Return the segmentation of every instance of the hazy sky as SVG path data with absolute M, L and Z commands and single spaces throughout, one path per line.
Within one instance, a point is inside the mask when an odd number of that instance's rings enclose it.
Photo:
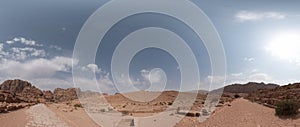
M 300 69 L 300 50 L 296 49 L 300 46 L 300 1 L 296 0 L 267 0 L 263 1 L 255 0 L 250 1 L 242 0 L 212 0 L 208 1 L 200 0 L 193 0 L 193 2 L 203 10 L 215 26 L 223 42 L 227 61 L 227 75 L 226 84 L 239 83 L 245 83 L 250 81 L 285 84 L 299 81 Z M 97 9 L 103 5 L 106 1 L 102 0 L 26 0 L 1 0 L 0 5 L 0 79 L 1 82 L 7 79 L 19 78 L 28 80 L 37 86 L 43 89 L 52 89 L 56 87 L 72 87 L 72 55 L 75 42 L 81 28 L 90 15 Z M 99 47 L 96 59 L 96 63 L 92 63 L 83 68 L 92 71 L 96 71 L 98 83 L 103 86 L 103 91 L 109 93 L 116 90 L 113 86 L 110 69 L 112 55 L 116 47 L 122 39 L 132 32 L 145 27 L 158 27 L 174 31 L 184 39 L 191 48 L 196 57 L 199 64 L 201 76 L 201 84 L 208 84 L 210 79 L 221 80 L 222 77 L 211 77 L 211 71 L 209 57 L 203 42 L 193 32 L 181 22 L 173 18 L 159 14 L 149 13 L 145 13 L 129 17 L 120 21 L 109 31 Z M 180 84 L 180 72 L 177 61 L 168 53 L 160 49 L 151 48 L 143 50 L 135 55 L 130 64 L 130 75 L 131 79 L 138 88 L 144 89 L 149 86 L 149 80 L 150 71 L 154 68 L 160 68 L 164 70 L 165 74 L 168 78 L 167 83 L 167 89 L 178 89 Z M 151 73 L 151 82 L 158 82 L 162 81 L 163 75 L 160 71 Z M 86 79 L 81 79 L 83 84 L 89 85 L 95 83 Z M 178 48 L 178 52 L 182 51 Z

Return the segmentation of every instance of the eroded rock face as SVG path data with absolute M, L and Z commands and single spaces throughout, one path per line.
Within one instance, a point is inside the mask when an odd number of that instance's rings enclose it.
M 15 94 L 8 91 L 6 91 L 0 90 L 0 102 L 15 103 L 20 103 L 21 101 L 19 97 L 18 98 L 16 94 L 15 96 Z
M 47 91 L 43 91 L 43 95 L 46 102 L 54 102 L 54 94 L 49 90 Z
M 12 97 L 12 100 L 21 100 L 22 102 L 37 103 L 38 103 L 40 98 L 43 98 L 43 92 L 37 88 L 31 85 L 31 83 L 17 79 L 13 80 L 8 80 L 4 82 L 0 85 L 0 90 L 4 91 L 8 94 L 7 97 L 13 96 Z M 7 99 L 6 102 L 15 103 L 20 103 L 18 102 L 12 102 L 10 101 L 11 99 Z
M 32 87 L 32 86 L 29 82 L 20 80 L 18 79 L 14 80 L 8 80 L 4 82 L 0 85 L 0 90 L 3 90 L 8 91 L 14 93 L 22 93 L 24 89 L 28 87 Z
M 295 84 L 291 84 L 284 86 L 277 87 L 273 89 L 270 89 L 260 90 L 256 92 L 249 94 L 249 96 L 245 99 L 263 104 L 267 106 L 275 107 L 277 104 L 278 103 L 283 100 L 293 100 L 297 102 L 300 102 L 300 83 L 293 83 Z
M 0 102 L 0 113 L 3 113 L 16 110 L 21 109 L 26 107 L 34 105 L 31 103 L 12 103 Z
M 246 84 L 235 84 L 227 86 L 224 88 L 224 92 L 233 93 L 250 93 L 255 92 L 259 90 L 268 89 L 273 89 L 279 86 L 280 85 L 272 84 L 268 84 L 260 83 L 250 82 Z
M 78 99 L 76 91 L 78 91 L 79 93 L 80 90 L 76 88 L 67 88 L 69 89 L 56 88 L 54 91 L 54 101 L 57 102 L 61 102 L 70 101 L 76 99 Z
M 39 103 L 56 102 L 62 102 L 71 101 L 75 99 L 78 99 L 76 91 L 80 92 L 80 90 L 75 88 L 64 89 L 58 88 L 53 91 L 55 92 L 47 91 L 42 91 L 34 86 L 30 83 L 26 81 L 18 80 L 20 79 L 17 79 L 13 80 L 8 80 L 4 82 L 0 85 L 0 113 L 16 110 L 29 106 Z

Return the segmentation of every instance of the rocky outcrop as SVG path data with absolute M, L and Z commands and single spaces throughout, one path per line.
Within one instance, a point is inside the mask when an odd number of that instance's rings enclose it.
M 0 113 L 3 113 L 16 110 L 21 109 L 26 107 L 34 105 L 31 103 L 12 103 L 0 102 Z
M 30 83 L 26 81 L 16 79 L 14 80 L 8 80 L 4 82 L 0 85 L 0 113 L 5 112 L 16 110 L 22 108 L 33 105 L 38 103 L 55 102 L 62 102 L 71 101 L 77 99 L 78 99 L 76 91 L 80 92 L 80 90 L 75 88 L 70 88 L 66 89 L 58 88 L 53 91 L 55 92 L 47 91 L 42 91 L 34 86 Z
M 0 90 L 4 90 L 7 91 L 14 93 L 22 93 L 25 88 L 32 87 L 32 86 L 29 82 L 20 80 L 18 79 L 14 80 L 7 80 L 0 85 Z
M 287 100 L 286 99 L 290 100 L 294 100 L 298 102 L 300 102 L 300 83 L 294 83 L 296 84 L 291 84 L 284 86 L 277 87 L 273 89 L 270 89 L 260 90 L 256 92 L 249 94 L 250 95 L 245 98 L 247 99 L 254 102 L 260 103 L 269 107 L 276 107 L 277 103 L 283 100 Z
M 8 80 L 4 82 L 0 85 L 0 102 L 15 103 L 25 102 L 30 103 L 34 103 L 55 102 L 61 102 L 70 101 L 76 99 L 78 99 L 76 91 L 80 91 L 79 89 L 73 88 L 64 89 L 60 88 L 55 89 L 54 92 L 49 91 L 42 91 L 34 86 L 30 83 L 26 81 L 16 79 L 14 80 Z
M 69 89 L 56 88 L 54 91 L 53 95 L 54 97 L 54 101 L 57 102 L 62 102 L 69 101 L 73 100 L 78 99 L 76 91 L 77 93 L 77 91 L 80 92 L 80 90 L 76 88 L 67 88 Z
M 246 84 L 235 84 L 227 86 L 224 88 L 224 92 L 233 93 L 250 93 L 255 92 L 259 90 L 269 89 L 273 89 L 279 86 L 280 85 L 272 84 L 258 83 L 252 82 L 250 82 Z
M 19 96 L 18 98 L 16 94 L 15 96 L 15 94 L 8 91 L 6 91 L 0 90 L 0 102 L 15 103 L 19 103 L 22 101 Z
M 11 94 L 6 96 L 14 96 L 12 97 L 16 100 L 19 100 L 23 102 L 34 103 L 38 103 L 41 97 L 42 99 L 43 97 L 43 92 L 34 86 L 31 85 L 31 83 L 17 79 L 15 80 L 8 80 L 4 82 L 0 85 L 0 90 L 3 91 L 5 92 L 3 93 Z
M 54 102 L 54 94 L 49 90 L 45 91 L 43 91 L 43 96 L 46 102 Z

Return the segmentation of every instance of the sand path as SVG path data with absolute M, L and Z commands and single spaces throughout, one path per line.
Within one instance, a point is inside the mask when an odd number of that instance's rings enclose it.
M 68 124 L 61 120 L 56 114 L 43 104 L 39 104 L 31 107 L 26 111 L 27 115 L 27 122 L 25 126 L 26 127 L 69 127 Z
M 13 111 L 14 112 L 0 114 L 0 127 L 24 127 L 24 126 L 26 123 L 26 110 L 28 109 L 19 109 L 21 110 Z

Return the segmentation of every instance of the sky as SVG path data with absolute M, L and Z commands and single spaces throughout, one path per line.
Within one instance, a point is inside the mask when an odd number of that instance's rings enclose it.
M 215 27 L 223 43 L 226 56 L 226 85 L 236 83 L 259 82 L 285 84 L 299 82 L 300 68 L 300 50 L 296 50 L 300 45 L 300 1 L 296 0 L 267 0 L 263 1 L 255 0 L 250 1 L 242 0 L 212 0 L 208 1 L 200 0 L 192 0 L 209 18 Z M 74 65 L 79 61 L 73 58 L 73 50 L 79 33 L 87 19 L 99 8 L 108 1 L 102 0 L 30 0 L 1 0 L 0 5 L 0 81 L 17 78 L 27 80 L 39 88 L 52 90 L 57 87 L 65 88 L 74 86 L 72 74 L 72 61 Z M 185 24 L 173 17 L 155 13 L 143 13 L 124 18 L 112 27 L 105 36 L 98 47 L 95 62 L 79 68 L 85 71 L 91 71 L 96 74 L 96 80 L 102 92 L 109 93 L 118 92 L 113 79 L 111 69 L 113 53 L 120 42 L 129 34 L 140 29 L 150 27 L 157 27 L 173 31 L 183 39 L 191 49 L 198 62 L 200 77 L 200 83 L 191 82 L 183 85 L 187 86 L 185 90 L 195 90 L 194 85 L 199 84 L 205 89 L 212 79 L 223 82 L 224 76 L 211 75 L 211 64 L 208 52 L 202 40 Z M 155 86 L 149 90 L 158 90 L 162 88 L 174 90 L 179 90 L 181 83 L 181 75 L 179 65 L 175 58 L 169 52 L 156 48 L 148 48 L 137 52 L 129 63 L 130 80 L 135 87 L 141 90 L 147 90 L 151 85 Z M 85 88 L 95 90 L 91 86 L 95 85 L 95 82 L 84 77 L 76 77 Z M 117 82 L 126 84 L 128 79 L 121 75 Z M 184 53 L 182 47 L 178 47 L 177 53 Z M 130 51 L 132 47 L 128 47 L 126 51 Z

